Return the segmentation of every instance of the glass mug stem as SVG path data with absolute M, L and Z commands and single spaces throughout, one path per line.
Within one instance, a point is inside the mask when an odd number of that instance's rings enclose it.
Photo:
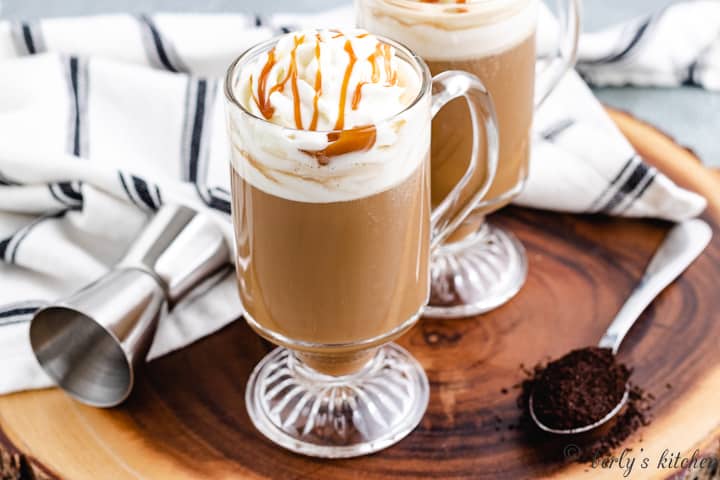
M 301 351 L 293 352 L 298 363 L 303 365 L 308 371 L 312 371 L 318 373 L 327 378 L 341 377 L 361 372 L 372 359 L 377 350 L 377 347 L 373 347 L 364 350 L 330 354 L 324 353 L 303 352 Z

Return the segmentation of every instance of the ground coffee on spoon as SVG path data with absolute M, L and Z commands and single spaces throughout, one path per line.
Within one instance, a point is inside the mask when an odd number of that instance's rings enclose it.
M 557 360 L 535 366 L 531 371 L 525 370 L 529 377 L 519 385 L 521 390 L 517 402 L 522 411 L 520 426 L 529 437 L 553 435 L 542 431 L 534 424 L 529 412 L 529 399 L 532 394 L 536 414 L 543 423 L 552 428 L 569 429 L 594 423 L 607 415 L 622 397 L 631 372 L 625 365 L 618 363 L 610 350 L 593 347 L 587 347 L 569 353 Z M 566 461 L 588 462 L 608 454 L 639 428 L 650 423 L 649 410 L 652 396 L 631 384 L 628 401 L 608 430 L 601 435 L 585 437 L 586 443 Z
M 541 422 L 551 428 L 559 430 L 573 429 L 593 424 L 602 419 L 622 400 L 631 371 L 624 365 L 617 363 L 611 349 L 592 347 L 572 351 L 563 357 L 548 364 L 535 383 L 533 402 L 536 415 Z

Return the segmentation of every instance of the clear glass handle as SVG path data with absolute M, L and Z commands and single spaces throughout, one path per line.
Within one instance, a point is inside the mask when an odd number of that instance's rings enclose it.
M 559 14 L 558 22 L 560 26 L 559 39 L 559 45 L 554 59 L 550 60 L 546 67 L 537 74 L 535 89 L 535 108 L 539 107 L 553 91 L 568 70 L 574 67 L 576 61 L 581 22 L 582 0 L 556 0 Z
M 498 163 L 499 141 L 496 112 L 492 99 L 484 85 L 475 75 L 460 71 L 447 71 L 434 76 L 432 83 L 432 114 L 433 118 L 449 101 L 464 96 L 470 110 L 473 136 L 473 143 L 469 165 L 464 175 L 453 189 L 433 211 L 431 217 L 432 233 L 431 248 L 435 249 L 462 223 L 488 191 L 495 177 Z M 455 212 L 463 195 L 470 187 L 469 182 L 479 165 L 479 153 L 482 146 L 481 137 L 481 125 L 485 128 L 486 168 L 487 174 L 483 183 L 457 213 Z

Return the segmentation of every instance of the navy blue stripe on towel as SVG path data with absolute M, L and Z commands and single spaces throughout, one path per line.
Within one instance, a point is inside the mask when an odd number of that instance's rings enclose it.
M 89 69 L 88 60 L 73 56 L 69 56 L 66 61 L 66 66 L 67 92 L 71 106 L 68 119 L 68 128 L 67 151 L 71 154 L 77 156 L 86 156 L 88 139 L 87 130 L 87 106 L 89 95 Z
M 65 216 L 67 212 L 73 210 L 72 208 L 67 208 L 55 212 L 47 214 L 39 218 L 25 227 L 19 230 L 12 236 L 0 241 L 0 256 L 5 262 L 13 264 L 15 263 L 18 250 L 23 241 L 34 228 L 45 220 L 61 218 Z
M 627 195 L 631 194 L 645 178 L 650 171 L 649 167 L 643 162 L 639 162 L 629 177 L 625 182 L 611 198 L 601 210 L 604 212 L 609 213 L 621 203 L 625 199 Z
M 11 238 L 6 238 L 2 240 L 0 240 L 0 259 L 7 261 L 6 258 L 6 254 L 8 249 L 9 243 Z
M 23 22 L 21 25 L 22 34 L 24 39 L 27 50 L 29 54 L 33 54 L 37 53 L 37 51 L 33 37 L 30 25 L 29 23 Z
M 154 210 L 158 209 L 159 205 L 156 205 L 154 200 L 153 200 L 149 190 L 148 183 L 144 180 L 136 176 L 131 176 L 134 188 L 139 198 L 149 209 Z
M 83 197 L 81 190 L 76 190 L 71 182 L 59 182 L 59 187 L 65 196 L 77 202 L 83 202 Z
M 616 175 L 610 183 L 596 199 L 592 203 L 588 210 L 592 212 L 601 210 L 600 206 L 604 201 L 607 196 L 613 189 L 620 180 L 625 174 L 630 167 L 638 161 L 637 154 L 633 153 L 633 154 L 625 163 L 621 169 Z
M 145 30 L 144 35 L 146 53 L 152 58 L 154 58 L 158 64 L 167 70 L 175 73 L 182 72 L 187 72 L 188 70 L 178 55 L 173 46 L 161 33 L 151 16 L 147 15 L 139 15 L 138 19 Z
M 44 39 L 39 22 L 17 22 L 12 24 L 10 33 L 12 42 L 18 55 L 29 55 L 46 52 L 46 48 Z
M 130 190 L 122 172 L 118 170 L 118 176 L 122 187 L 126 195 L 131 202 L 140 209 L 144 209 L 143 207 L 133 195 Z
M 47 303 L 39 301 L 28 301 L 8 305 L 0 306 L 0 327 L 7 325 L 27 322 L 31 320 L 33 316 L 39 309 L 44 307 Z
M 653 18 L 651 18 L 642 23 L 626 46 L 620 51 L 599 59 L 581 62 L 584 64 L 591 65 L 605 64 L 617 62 L 622 60 L 638 45 L 653 22 Z
M 231 214 L 231 205 L 229 201 L 225 199 L 219 197 L 215 195 L 210 191 L 208 191 L 209 197 L 209 201 L 205 202 L 209 205 L 208 206 L 212 208 L 227 214 Z
M 197 83 L 195 102 L 194 116 L 191 131 L 189 154 L 189 169 L 188 176 L 190 181 L 194 182 L 198 182 L 198 165 L 200 157 L 201 146 L 205 115 L 205 107 L 207 92 L 207 80 L 201 78 Z
M 6 318 L 21 315 L 25 315 L 36 312 L 39 309 L 36 307 L 30 307 L 28 308 L 18 308 L 4 311 L 0 311 L 0 318 Z

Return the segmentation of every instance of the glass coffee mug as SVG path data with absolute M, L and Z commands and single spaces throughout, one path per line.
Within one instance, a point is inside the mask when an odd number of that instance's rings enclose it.
M 477 75 L 487 87 L 496 107 L 500 139 L 498 169 L 491 187 L 475 204 L 472 212 L 433 255 L 431 300 L 424 314 L 431 317 L 452 318 L 476 315 L 496 308 L 512 298 L 524 284 L 527 273 L 527 261 L 523 247 L 513 234 L 484 221 L 486 216 L 511 202 L 522 190 L 527 176 L 531 144 L 530 133 L 534 110 L 544 101 L 575 60 L 579 30 L 580 0 L 559 0 L 560 22 L 560 43 L 555 55 L 540 60 L 536 76 L 536 33 L 540 4 L 540 0 L 477 0 L 465 2 L 442 1 L 428 4 L 417 0 L 355 0 L 358 25 L 372 32 L 393 38 L 407 45 L 427 62 L 433 74 L 449 70 L 463 70 Z M 432 128 L 432 196 L 434 205 L 442 200 L 466 169 L 471 142 L 468 108 L 454 101 L 434 118 Z M 489 174 L 480 167 L 470 181 L 471 185 L 483 185 Z M 476 197 L 472 186 L 458 204 L 462 205 Z
M 420 91 L 404 110 L 371 126 L 331 131 L 314 131 L 286 128 L 249 113 L 234 90 L 244 70 L 277 45 L 277 37 L 245 52 L 228 69 L 225 84 L 227 122 L 232 148 L 232 215 L 235 229 L 237 278 L 248 324 L 260 335 L 279 346 L 258 364 L 248 382 L 245 399 L 249 415 L 257 429 L 278 445 L 301 454 L 332 458 L 357 456 L 383 449 L 407 435 L 420 422 L 428 403 L 428 382 L 422 367 L 402 348 L 390 342 L 414 326 L 430 296 L 430 252 L 470 211 L 456 208 L 477 168 L 492 172 L 496 169 L 498 140 L 494 107 L 482 83 L 474 76 L 464 72 L 445 72 L 432 79 L 427 65 L 409 50 L 389 39 L 379 38 L 396 49 L 396 58 L 407 63 L 420 81 Z M 464 96 L 473 114 L 473 150 L 484 147 L 485 155 L 473 155 L 465 174 L 444 200 L 431 211 L 429 168 L 431 119 L 447 102 Z M 314 145 L 327 145 L 317 162 L 295 161 Z M 392 145 L 373 145 L 388 132 L 396 133 Z M 492 173 L 478 190 L 483 195 L 491 185 Z M 351 150 L 355 161 L 343 160 Z M 478 167 L 479 158 L 488 160 Z

